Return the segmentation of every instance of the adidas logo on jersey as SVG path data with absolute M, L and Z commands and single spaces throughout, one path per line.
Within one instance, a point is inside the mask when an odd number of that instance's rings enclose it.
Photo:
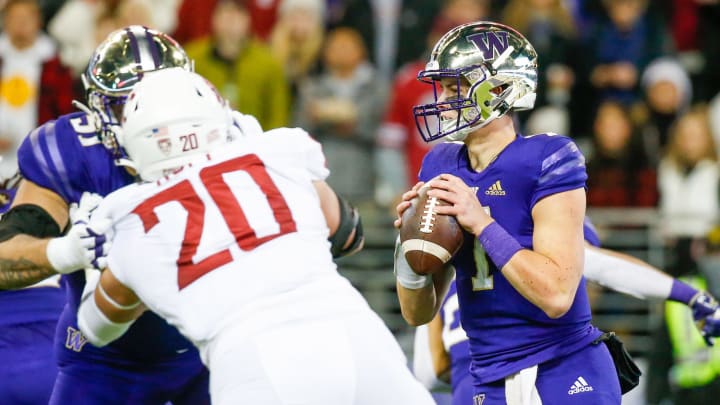
M 572 395 L 580 393 L 585 392 L 593 391 L 593 387 L 588 384 L 585 379 L 581 376 L 579 376 L 575 382 L 570 388 L 568 392 L 569 395 Z
M 506 195 L 506 193 L 503 189 L 501 185 L 500 180 L 498 180 L 488 188 L 485 192 L 486 195 L 502 196 Z

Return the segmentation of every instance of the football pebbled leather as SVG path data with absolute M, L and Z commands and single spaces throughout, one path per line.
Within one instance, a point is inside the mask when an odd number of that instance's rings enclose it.
M 432 274 L 440 270 L 457 252 L 463 243 L 464 235 L 462 228 L 453 216 L 438 214 L 434 208 L 440 205 L 448 205 L 447 201 L 427 196 L 428 187 L 422 187 L 419 191 L 417 197 L 411 201 L 411 206 L 403 212 L 400 233 L 401 248 L 410 267 L 417 273 L 423 275 Z

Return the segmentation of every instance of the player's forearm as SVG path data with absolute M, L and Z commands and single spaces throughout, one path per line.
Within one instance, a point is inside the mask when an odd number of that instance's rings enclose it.
M 17 235 L 12 238 L 0 243 L 0 289 L 15 289 L 29 286 L 57 273 L 50 264 L 45 253 L 47 248 L 48 239 L 41 239 L 26 235 Z
M 670 295 L 673 284 L 673 278 L 663 273 L 637 258 L 621 253 L 595 247 L 587 246 L 585 250 L 585 256 L 584 273 L 585 277 L 611 289 L 643 299 L 667 299 Z
M 513 257 L 502 269 L 502 273 L 514 288 L 525 298 L 545 312 L 551 318 L 558 318 L 565 314 L 571 307 L 582 276 L 581 262 L 576 265 L 560 265 L 546 256 L 528 249 L 524 249 L 516 253 Z
M 425 324 L 432 320 L 437 310 L 439 300 L 437 299 L 434 287 L 432 284 L 426 286 L 418 289 L 409 289 L 404 287 L 399 283 L 397 283 L 397 291 L 403 317 L 411 326 L 417 326 Z
M 404 318 L 410 325 L 415 326 L 426 324 L 434 318 L 439 309 L 443 299 L 447 293 L 448 288 L 455 271 L 452 266 L 447 266 L 431 276 L 432 282 L 421 288 L 411 289 L 404 286 L 398 281 L 396 285 L 402 314 Z

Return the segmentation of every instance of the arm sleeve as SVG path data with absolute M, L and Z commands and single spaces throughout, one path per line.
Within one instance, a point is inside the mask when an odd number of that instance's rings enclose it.
M 673 279 L 669 276 L 648 266 L 643 265 L 608 254 L 601 249 L 586 247 L 585 254 L 584 273 L 585 277 L 611 289 L 643 299 L 660 299 L 664 300 L 668 298 L 672 287 Z

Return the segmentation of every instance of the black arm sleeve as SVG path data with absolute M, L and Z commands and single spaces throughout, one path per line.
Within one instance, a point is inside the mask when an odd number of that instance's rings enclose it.
M 331 251 L 334 258 L 346 256 L 354 253 L 363 247 L 364 237 L 361 219 L 358 210 L 347 201 L 338 195 L 338 201 L 340 208 L 340 223 L 337 230 L 329 239 L 331 243 Z M 348 244 L 347 248 L 343 247 Z M 354 236 L 352 234 L 355 229 Z M 352 235 L 352 240 L 349 239 Z
M 22 204 L 12 208 L 1 216 L 0 221 L 0 242 L 3 242 L 19 234 L 25 234 L 39 238 L 56 237 L 62 235 L 60 227 L 49 214 L 49 213 L 39 206 L 31 204 Z

